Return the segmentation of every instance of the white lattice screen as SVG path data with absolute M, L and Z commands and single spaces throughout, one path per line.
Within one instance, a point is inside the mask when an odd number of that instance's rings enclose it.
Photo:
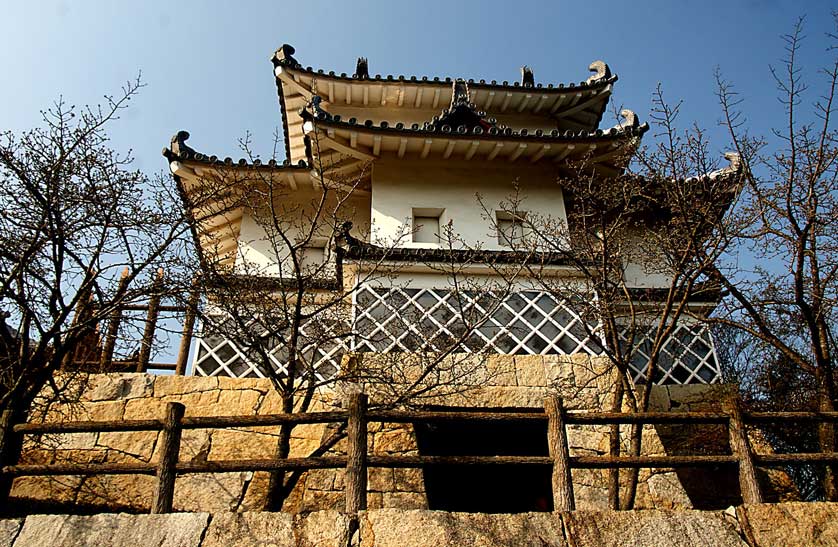
M 600 354 L 601 348 L 596 327 L 585 324 L 573 308 L 572 302 L 538 291 L 523 291 L 500 295 L 485 291 L 453 291 L 441 289 L 383 288 L 363 286 L 354 294 L 352 338 L 340 338 L 317 344 L 324 336 L 313 336 L 303 352 L 306 362 L 313 365 L 320 380 L 327 379 L 339 369 L 341 357 L 346 350 L 361 352 L 438 351 L 457 345 L 457 351 L 468 352 L 486 351 L 504 354 Z M 656 384 L 710 383 L 719 381 L 720 374 L 710 333 L 703 325 L 680 325 L 664 346 Z M 253 352 L 239 347 L 225 336 L 205 336 L 198 340 L 194 371 L 199 375 L 249 376 L 264 377 L 266 371 L 259 367 Z M 635 381 L 643 381 L 650 343 L 649 337 L 643 337 L 632 361 Z M 269 354 L 272 369 L 285 373 L 282 343 L 276 341 Z M 322 333 L 323 326 L 313 322 L 304 326 L 303 331 Z

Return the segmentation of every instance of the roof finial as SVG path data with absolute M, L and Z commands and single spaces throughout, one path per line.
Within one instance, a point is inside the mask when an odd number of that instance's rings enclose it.
M 190 135 L 187 131 L 180 130 L 172 137 L 170 145 L 173 155 L 180 158 L 187 159 L 191 156 L 195 155 L 196 151 L 184 143 L 189 139 Z
M 601 80 L 611 78 L 612 74 L 610 69 L 606 63 L 601 60 L 597 60 L 590 64 L 588 68 L 590 72 L 595 73 L 587 79 L 587 83 L 592 83 Z
M 355 77 L 361 79 L 369 79 L 368 62 L 367 58 L 363 57 L 358 57 L 356 66 Z
M 461 79 L 456 79 L 452 84 L 452 99 L 451 104 L 452 108 L 458 104 L 463 104 L 468 105 L 470 101 L 470 94 L 467 83 Z
M 271 60 L 273 61 L 274 65 L 299 66 L 298 61 L 292 56 L 295 52 L 295 48 L 288 44 L 283 44 L 274 54 Z
M 635 128 L 639 127 L 639 119 L 637 115 L 631 110 L 627 109 L 620 110 L 620 115 L 625 121 L 618 124 L 619 127 L 626 128 L 626 127 Z
M 729 164 L 728 169 L 734 171 L 738 171 L 742 166 L 742 162 L 740 154 L 736 152 L 724 152 L 724 157 L 728 160 Z
M 530 87 L 534 86 L 534 74 L 532 69 L 526 65 L 521 67 L 522 78 L 521 82 L 522 86 L 530 86 Z

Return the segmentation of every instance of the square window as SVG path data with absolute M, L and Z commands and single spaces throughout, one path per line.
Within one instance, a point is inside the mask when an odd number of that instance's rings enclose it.
M 423 208 L 413 208 L 412 241 L 415 243 L 427 243 L 440 244 L 440 218 L 444 210 L 443 209 Z
M 312 273 L 322 266 L 325 261 L 326 255 L 326 251 L 325 246 L 317 246 L 316 245 L 304 247 L 300 252 L 299 258 L 301 271 L 304 273 Z
M 525 226 L 526 212 L 519 212 L 496 211 L 497 241 L 499 245 L 507 247 L 516 247 L 524 243 L 527 235 L 527 227 Z

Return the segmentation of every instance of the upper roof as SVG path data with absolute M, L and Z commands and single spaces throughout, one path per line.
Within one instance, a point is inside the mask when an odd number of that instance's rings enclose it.
M 286 154 L 293 161 L 305 158 L 303 121 L 297 112 L 317 94 L 326 104 L 325 109 L 334 113 L 340 108 L 363 108 L 369 110 L 394 109 L 396 118 L 387 121 L 408 123 L 421 111 L 437 111 L 454 100 L 455 82 L 462 82 L 468 86 L 470 102 L 479 110 L 495 117 L 540 119 L 547 129 L 594 131 L 598 127 L 608 102 L 613 84 L 618 78 L 603 61 L 596 61 L 589 66 L 592 75 L 582 82 L 556 85 L 535 83 L 532 70 L 523 66 L 521 82 L 492 82 L 435 77 L 369 75 L 366 59 L 360 58 L 354 74 L 328 72 L 303 66 L 294 58 L 295 49 L 287 44 L 277 50 L 273 57 L 285 138 Z M 376 120 L 376 115 L 370 113 L 369 118 Z

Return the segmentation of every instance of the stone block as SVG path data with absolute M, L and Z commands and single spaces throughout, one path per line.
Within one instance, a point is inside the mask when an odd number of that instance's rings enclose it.
M 90 375 L 88 387 L 82 396 L 83 400 L 94 401 L 115 400 L 120 399 L 125 400 L 153 396 L 154 376 L 143 373 L 122 373 L 120 374 L 98 374 Z
M 505 386 L 515 386 L 517 383 L 514 356 L 499 354 L 488 354 L 485 359 L 486 364 L 488 385 Z
M 92 449 L 95 445 L 99 433 L 93 432 L 86 432 L 82 433 L 74 433 L 58 434 L 51 436 L 55 443 L 51 448 L 58 450 L 77 450 Z
M 21 500 L 48 501 L 57 505 L 75 502 L 77 491 L 82 483 L 83 477 L 71 475 L 68 476 L 40 477 L 30 476 L 18 477 L 14 479 L 10 498 Z
M 80 485 L 76 499 L 76 505 L 116 511 L 120 510 L 146 512 L 151 506 L 152 501 L 156 486 L 156 480 L 154 476 L 142 475 L 135 476 L 127 475 L 99 475 L 86 478 Z
M 490 386 L 483 390 L 479 399 L 473 402 L 486 407 L 505 408 L 517 407 L 528 408 L 543 408 L 543 402 L 547 392 L 546 388 L 540 387 L 533 387 L 517 386 L 513 387 L 497 386 Z
M 104 432 L 100 433 L 96 445 L 104 448 L 146 461 L 150 460 L 155 448 L 158 436 L 158 433 L 153 431 L 133 431 L 131 432 Z
M 179 475 L 176 481 L 173 504 L 175 511 L 194 511 L 223 512 L 237 510 L 242 496 L 243 489 L 250 478 L 252 474 L 248 472 L 233 472 L 229 473 L 195 474 Z
M 345 497 L 343 492 L 331 491 L 324 491 L 310 490 L 306 489 L 304 493 L 300 512 L 306 512 L 332 510 L 343 510 L 345 506 Z
M 793 547 L 838 545 L 838 504 L 833 503 L 793 502 L 792 503 L 747 505 L 739 508 L 737 512 L 744 526 L 748 527 L 758 547 Z
M 273 387 L 269 379 L 265 378 L 236 378 L 220 376 L 218 378 L 218 388 L 221 390 L 231 390 L 252 389 L 266 393 L 273 390 Z
M 89 402 L 83 404 L 82 411 L 85 420 L 96 421 L 117 421 L 122 419 L 126 403 L 122 400 L 112 401 Z
M 375 454 L 400 453 L 408 452 L 417 448 L 415 439 L 413 433 L 407 427 L 403 428 L 379 433 L 374 436 Z
M 212 436 L 213 430 L 205 429 L 187 429 L 182 431 L 181 444 L 179 456 L 179 461 L 200 461 L 208 459 L 209 454 L 212 444 Z
M 300 438 L 296 438 L 292 437 L 290 441 L 290 457 L 309 457 L 320 445 L 320 439 Z
M 217 403 L 207 409 L 208 414 L 203 414 L 211 416 L 242 415 L 256 414 L 266 392 L 252 389 L 240 389 L 238 390 L 224 390 L 220 391 L 217 399 Z
M 383 492 L 383 508 L 387 508 L 407 510 L 428 509 L 428 503 L 426 494 L 413 492 Z
M 294 522 L 294 529 L 297 541 L 296 547 L 344 547 L 348 546 L 347 536 L 349 529 L 349 517 L 337 511 L 317 511 L 304 516 L 296 516 Z
M 306 472 L 306 488 L 308 489 L 326 491 L 331 491 L 335 489 L 335 476 L 337 471 L 333 469 L 313 469 Z
M 88 516 L 62 515 L 34 515 L 27 517 L 15 543 L 15 547 L 75 547 L 82 545 L 89 547 L 136 547 L 140 545 L 152 545 L 156 547 L 198 547 L 208 523 L 209 515 L 205 513 L 188 514 L 145 515 L 103 514 Z
M 692 547 L 698 545 L 705 547 L 746 547 L 747 545 L 740 537 L 737 523 L 721 512 L 700 512 L 694 511 L 684 512 L 651 510 L 647 511 L 632 511 L 609 512 L 601 511 L 579 511 L 563 514 L 569 542 L 576 547 L 597 547 L 630 545 L 634 547 Z
M 368 473 L 368 490 L 379 492 L 390 492 L 395 489 L 394 470 L 389 468 L 369 468 Z
M 190 417 L 214 416 L 232 414 L 229 409 L 221 411 L 219 403 L 220 391 L 205 391 L 167 396 L 162 401 L 164 406 L 169 402 L 177 402 L 185 405 L 185 416 Z M 249 412 L 242 411 L 241 414 L 249 414 Z M 155 403 L 159 399 L 154 399 Z
M 238 429 L 217 429 L 212 431 L 210 449 L 208 459 L 213 460 L 248 459 L 263 459 L 272 457 L 276 449 L 277 437 Z
M 166 402 L 162 400 L 150 398 L 136 399 L 127 401 L 124 412 L 123 419 L 127 420 L 150 419 L 164 419 L 166 408 Z
M 393 469 L 394 475 L 395 490 L 402 492 L 425 492 L 423 473 L 421 469 L 405 468 Z
M 200 547 L 251 547 L 255 546 L 266 547 L 296 547 L 297 543 L 294 535 L 292 515 L 285 513 L 261 512 L 263 513 L 220 513 L 213 516 Z
M 671 410 L 676 411 L 717 411 L 722 410 L 723 403 L 736 393 L 731 384 L 716 384 L 712 385 L 702 384 L 691 384 L 689 385 L 671 385 L 666 387 L 669 395 Z
M 199 392 L 217 390 L 219 382 L 218 377 L 210 376 L 156 376 L 153 387 L 153 393 L 156 398 Z
M 463 547 L 566 547 L 560 518 L 556 515 L 544 513 L 504 514 L 473 514 L 436 511 L 383 509 L 366 511 L 360 514 L 360 547 Z
M 535 387 L 543 387 L 548 385 L 543 357 L 539 355 L 519 355 L 514 357 L 517 384 L 520 386 Z
M 646 481 L 651 499 L 655 507 L 662 508 L 668 508 L 687 509 L 692 508 L 692 503 L 675 472 L 671 472 L 661 473 L 660 472 L 651 474 Z
M 0 522 L 0 547 L 12 547 L 13 541 L 17 535 L 23 523 L 23 519 L 2 519 Z
M 269 472 L 256 472 L 251 475 L 250 480 L 245 486 L 245 491 L 240 505 L 238 510 L 245 511 L 260 511 L 264 509 L 269 481 Z M 293 513 L 300 511 L 301 497 L 305 482 L 305 477 L 303 477 L 284 504 L 283 511 Z

